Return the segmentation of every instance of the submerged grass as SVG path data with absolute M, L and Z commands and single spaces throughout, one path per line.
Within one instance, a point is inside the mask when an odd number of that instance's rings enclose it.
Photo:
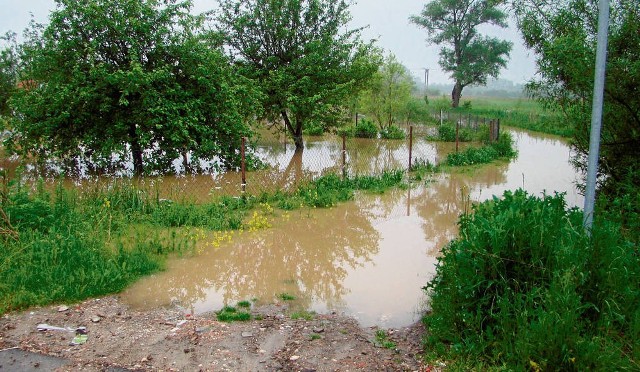
M 271 222 L 265 217 L 273 215 L 275 206 L 285 210 L 301 208 L 325 208 L 352 199 L 356 190 L 380 192 L 402 183 L 404 172 L 386 172 L 378 177 L 361 176 L 342 178 L 335 175 L 327 175 L 300 187 L 296 192 L 267 194 L 257 196 L 219 197 L 207 203 L 173 202 L 159 199 L 157 192 L 122 181 L 88 190 L 65 189 L 60 184 L 52 191 L 47 191 L 42 182 L 33 189 L 14 181 L 5 183 L 0 196 L 0 242 L 0 314 L 30 306 L 61 302 L 71 302 L 120 291 L 140 277 L 162 269 L 169 254 L 194 254 L 195 240 L 212 237 L 214 247 L 232 238 L 231 230 L 256 230 L 269 227 Z

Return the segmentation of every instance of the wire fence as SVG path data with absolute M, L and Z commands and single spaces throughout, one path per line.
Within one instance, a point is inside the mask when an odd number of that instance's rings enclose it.
M 455 143 L 429 141 L 428 137 L 436 134 L 437 127 L 422 125 L 411 126 L 407 125 L 402 127 L 407 137 L 403 140 L 350 138 L 331 134 L 318 137 L 305 137 L 305 147 L 303 151 L 296 151 L 295 145 L 284 136 L 265 135 L 250 147 L 246 142 L 240 152 L 245 157 L 251 150 L 251 155 L 258 158 L 264 166 L 254 170 L 248 170 L 244 161 L 238 169 L 207 174 L 184 174 L 137 178 L 131 180 L 139 187 L 155 192 L 159 198 L 175 200 L 185 199 L 197 202 L 205 202 L 216 196 L 239 196 L 243 194 L 259 195 L 264 192 L 293 191 L 301 184 L 311 181 L 330 173 L 338 174 L 344 177 L 359 176 L 375 176 L 387 171 L 398 170 L 408 171 L 414 164 L 438 164 L 450 153 L 456 151 L 460 145 Z M 103 184 L 107 187 L 118 179 L 102 178 L 98 180 L 68 180 L 69 186 L 80 187 L 96 187 L 96 182 Z M 457 115 L 458 125 L 485 125 L 486 121 L 475 118 L 464 121 Z M 456 117 L 444 112 L 439 117 L 444 121 Z

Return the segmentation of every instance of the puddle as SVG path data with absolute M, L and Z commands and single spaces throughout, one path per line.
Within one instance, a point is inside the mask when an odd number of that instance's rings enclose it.
M 583 205 L 574 185 L 577 175 L 569 163 L 570 151 L 566 143 L 557 138 L 513 130 L 520 156 L 514 162 L 486 166 L 464 174 L 440 175 L 428 184 L 413 185 L 409 190 L 395 189 L 381 195 L 358 194 L 354 201 L 329 209 L 306 209 L 289 212 L 274 219 L 273 228 L 234 235 L 233 240 L 215 249 L 205 247 L 206 238 L 202 243 L 203 252 L 195 257 L 171 260 L 166 271 L 141 280 L 122 294 L 123 300 L 137 308 L 177 305 L 192 313 L 200 313 L 218 310 L 224 305 L 253 299 L 260 303 L 280 302 L 279 295 L 285 293 L 296 298 L 291 303 L 296 308 L 322 312 L 335 311 L 356 317 L 363 326 L 402 327 L 417 321 L 426 301 L 422 288 L 433 275 L 440 248 L 457 235 L 457 216 L 469 207 L 468 196 L 473 202 L 485 200 L 506 190 L 523 187 L 535 196 L 556 191 L 566 192 L 569 206 Z M 374 149 L 390 156 L 380 161 L 380 167 L 397 160 L 394 147 Z M 442 156 L 448 149 L 432 144 L 431 157 Z M 364 158 L 365 149 L 349 154 L 353 164 L 355 155 Z M 310 166 L 301 161 L 298 168 L 304 170 Z M 370 167 L 370 159 L 360 161 Z

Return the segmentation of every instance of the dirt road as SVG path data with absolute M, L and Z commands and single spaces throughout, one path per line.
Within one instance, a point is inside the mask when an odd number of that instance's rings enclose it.
M 5 315 L 0 320 L 0 350 L 12 348 L 63 358 L 66 363 L 57 370 L 100 370 L 121 368 L 144 371 L 402 371 L 431 371 L 438 368 L 423 365 L 420 360 L 422 329 L 420 324 L 400 330 L 387 330 L 387 344 L 382 346 L 375 328 L 361 328 L 355 320 L 336 314 L 314 315 L 312 319 L 292 319 L 288 314 L 287 304 L 283 303 L 252 309 L 253 321 L 226 323 L 217 321 L 215 313 L 193 316 L 176 309 L 161 309 L 150 311 L 134 311 L 119 301 L 116 295 L 67 306 L 54 306 Z M 2 371 L 12 370 L 10 365 L 1 366 Z M 50 330 L 38 330 L 39 326 Z

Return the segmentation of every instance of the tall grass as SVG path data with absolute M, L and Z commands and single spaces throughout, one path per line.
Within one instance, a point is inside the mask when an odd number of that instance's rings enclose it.
M 455 116 L 460 114 L 484 117 L 491 119 L 500 119 L 502 125 L 517 127 L 534 131 L 567 137 L 573 136 L 573 128 L 563 117 L 562 113 L 546 109 L 539 102 L 529 99 L 510 99 L 473 97 L 468 99 L 464 99 L 460 107 L 455 109 L 450 108 L 450 101 L 448 100 L 432 105 L 435 113 L 442 109 L 450 113 Z
M 582 227 L 582 213 L 575 209 L 568 209 L 562 195 L 533 197 L 522 191 L 505 193 L 502 200 L 497 199 L 474 206 L 474 213 L 460 218 L 460 236 L 445 248 L 437 266 L 436 277 L 425 287 L 431 295 L 431 312 L 423 319 L 429 329 L 425 347 L 434 356 L 458 361 L 457 367 L 464 369 L 495 367 L 510 370 L 638 370 L 640 358 L 640 289 L 638 282 L 640 263 L 637 243 L 626 239 L 619 223 L 600 218 L 589 239 Z

